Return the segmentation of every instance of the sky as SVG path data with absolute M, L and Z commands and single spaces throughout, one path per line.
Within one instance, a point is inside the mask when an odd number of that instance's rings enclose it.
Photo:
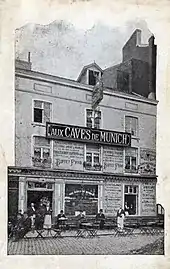
M 57 20 L 47 25 L 32 24 L 28 24 L 16 30 L 15 46 L 16 50 L 16 58 L 20 58 L 22 60 L 27 60 L 27 56 L 29 51 L 31 52 L 32 69 L 41 72 L 47 73 L 72 79 L 77 79 L 80 72 L 84 65 L 90 64 L 95 61 L 102 69 L 120 63 L 122 60 L 122 48 L 134 31 L 134 30 L 138 28 L 142 30 L 142 39 L 143 43 L 146 43 L 151 33 L 148 29 L 145 21 L 141 20 L 128 21 L 124 26 L 117 27 L 113 27 L 106 25 L 101 22 L 98 22 L 91 27 L 85 29 L 79 28 L 69 22 L 61 20 Z

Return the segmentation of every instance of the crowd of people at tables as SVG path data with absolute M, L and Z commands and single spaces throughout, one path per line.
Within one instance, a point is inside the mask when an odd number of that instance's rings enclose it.
M 33 202 L 30 206 L 27 211 L 22 214 L 21 210 L 18 212 L 13 222 L 8 228 L 8 233 L 10 237 L 14 237 L 16 241 L 17 240 L 24 237 L 28 232 L 31 229 L 36 230 L 47 229 L 51 229 L 52 223 L 52 210 L 50 206 L 50 202 L 48 201 L 45 206 L 41 201 L 39 207 L 36 209 Z M 130 207 L 129 208 L 126 201 L 124 209 L 121 206 L 117 212 L 117 225 L 118 229 L 123 230 L 124 226 L 124 220 L 125 216 L 131 214 Z M 104 229 L 105 220 L 105 216 L 102 209 L 100 209 L 99 213 L 97 213 L 95 220 L 98 224 L 100 229 Z M 61 210 L 56 219 L 56 228 L 59 228 L 67 219 L 63 211 L 64 210 Z M 81 209 L 79 213 L 76 217 L 77 228 L 82 228 L 82 223 L 86 221 L 86 217 L 82 210 Z

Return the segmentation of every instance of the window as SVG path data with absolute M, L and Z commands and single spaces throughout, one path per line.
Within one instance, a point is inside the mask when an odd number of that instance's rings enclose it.
M 86 158 L 84 165 L 85 169 L 92 170 L 101 170 L 101 165 L 100 161 L 101 163 L 100 156 L 100 147 L 98 146 L 94 146 L 86 145 L 86 153 L 85 160 Z
M 132 134 L 132 136 L 137 136 L 138 134 L 138 119 L 134 117 L 126 116 L 125 119 L 125 131 Z
M 125 172 L 137 172 L 137 166 L 138 150 L 134 148 L 128 148 L 126 149 L 125 150 Z
M 90 109 L 87 109 L 86 112 L 86 126 L 89 128 L 94 128 L 99 129 L 101 124 L 101 111 L 94 111 Z
M 51 115 L 51 105 L 50 103 L 36 100 L 34 100 L 34 122 L 39 123 L 47 123 L 45 122 L 50 121 Z
M 33 160 L 33 164 L 34 166 L 38 166 L 51 167 L 50 149 L 50 140 L 46 139 L 45 137 L 41 137 L 35 136 L 34 139 L 34 155 L 32 159 Z
M 99 74 L 101 74 L 97 71 L 89 70 L 89 85 L 91 85 L 95 86 L 99 78 Z
M 66 215 L 74 215 L 81 210 L 87 215 L 96 215 L 98 211 L 98 185 L 75 184 L 74 184 L 66 184 L 65 187 L 65 211 Z
M 138 195 L 139 189 L 138 191 L 138 186 L 130 185 L 125 185 L 124 188 L 124 198 L 125 204 L 124 208 L 125 208 L 127 213 L 130 215 L 134 215 L 138 214 L 138 209 L 139 205 L 138 200 Z

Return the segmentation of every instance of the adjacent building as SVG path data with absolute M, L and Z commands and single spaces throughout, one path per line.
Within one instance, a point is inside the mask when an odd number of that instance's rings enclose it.
M 146 46 L 141 43 L 141 30 L 136 30 L 123 48 L 123 59 L 120 64 L 103 70 L 94 62 L 84 67 L 76 81 L 34 71 L 31 66 L 29 54 L 28 61 L 16 60 L 15 79 L 15 165 L 8 168 L 8 187 L 9 215 L 13 215 L 19 210 L 25 211 L 32 201 L 37 207 L 41 199 L 50 199 L 53 215 L 57 215 L 62 208 L 67 215 L 74 215 L 81 209 L 88 215 L 95 215 L 101 207 L 107 215 L 115 215 L 120 206 L 124 207 L 125 201 L 131 209 L 130 214 L 137 216 L 156 216 L 156 118 L 157 112 L 156 89 L 156 48 L 153 35 Z

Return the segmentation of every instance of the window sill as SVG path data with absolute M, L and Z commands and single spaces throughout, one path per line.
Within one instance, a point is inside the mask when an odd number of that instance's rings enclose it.
M 46 127 L 46 124 L 44 123 L 33 123 L 35 122 L 31 123 L 31 124 L 33 127 L 37 126 L 42 127 Z

